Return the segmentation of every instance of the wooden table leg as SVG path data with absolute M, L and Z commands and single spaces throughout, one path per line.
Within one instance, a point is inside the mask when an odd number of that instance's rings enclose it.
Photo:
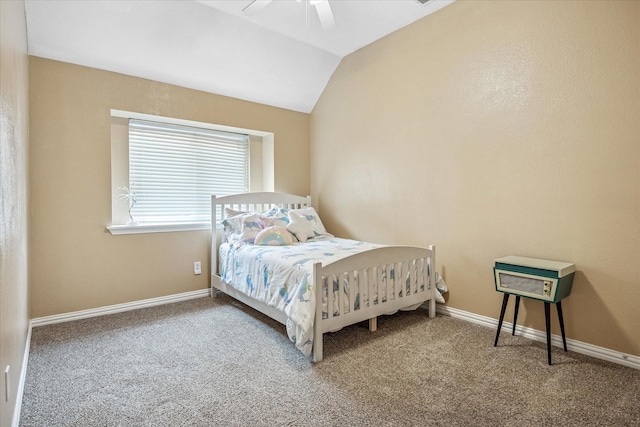
M 548 364 L 552 366 L 551 357 L 551 342 L 550 319 L 550 303 L 548 302 L 544 302 L 545 312 L 546 332 L 547 342 Z
M 515 332 L 516 328 L 518 313 L 520 302 L 520 298 L 522 298 L 518 295 L 516 295 L 515 306 L 514 317 L 513 322 L 513 326 L 512 335 L 515 336 Z
M 564 350 L 566 352 L 568 351 L 567 348 L 565 332 L 564 325 L 562 310 L 561 303 L 559 300 L 556 304 L 560 327 L 561 329 L 562 338 L 563 342 Z
M 499 320 L 498 327 L 494 344 L 494 348 L 498 344 L 498 340 L 502 325 L 507 305 L 509 297 L 509 293 L 505 293 L 503 297 L 503 302 L 500 316 Z

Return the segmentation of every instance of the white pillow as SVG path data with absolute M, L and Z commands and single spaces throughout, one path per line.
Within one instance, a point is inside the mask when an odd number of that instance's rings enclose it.
M 293 209 L 288 212 L 293 212 L 305 218 L 309 223 L 316 236 L 323 235 L 330 235 L 326 230 L 316 210 L 312 207 L 306 207 L 308 208 Z
M 304 243 L 309 238 L 315 237 L 316 235 L 312 227 L 310 222 L 304 217 L 293 211 L 289 211 L 288 215 L 289 219 L 289 222 L 286 228 L 295 235 L 300 242 Z
M 226 208 L 224 209 L 225 213 L 225 218 L 231 217 L 243 214 L 249 213 L 251 212 L 241 211 L 237 211 L 230 208 Z
M 275 207 L 260 214 L 263 223 L 265 227 L 276 226 L 286 228 L 289 221 L 288 216 L 288 209 Z
M 230 243 L 253 243 L 256 236 L 264 227 L 259 214 L 250 212 L 248 213 L 240 213 L 228 210 L 237 214 L 224 219 L 222 223 L 227 240 Z M 225 213 L 231 213 L 226 210 L 225 208 Z

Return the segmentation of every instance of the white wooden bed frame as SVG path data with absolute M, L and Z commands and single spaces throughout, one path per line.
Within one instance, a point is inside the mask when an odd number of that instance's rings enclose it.
M 312 351 L 313 361 L 318 363 L 323 357 L 323 334 L 369 319 L 369 329 L 375 332 L 377 316 L 391 313 L 429 301 L 428 317 L 435 318 L 435 291 L 435 245 L 425 248 L 402 246 L 385 246 L 347 257 L 323 266 L 321 262 L 315 263 L 312 284 L 322 283 L 324 277 L 339 276 L 341 284 L 345 279 L 350 284 L 349 311 L 345 310 L 344 292 L 338 292 L 340 315 L 334 315 L 333 310 L 328 310 L 328 318 L 323 319 L 322 312 L 323 286 L 315 286 L 316 298 L 316 310 L 314 322 L 314 342 Z M 286 325 L 287 318 L 284 313 L 235 289 L 221 280 L 218 268 L 218 249 L 224 238 L 224 234 L 217 227 L 225 216 L 225 208 L 249 212 L 263 212 L 275 206 L 295 209 L 311 206 L 311 198 L 282 193 L 266 192 L 257 192 L 220 197 L 212 196 L 212 227 L 211 250 L 211 293 L 214 298 L 218 290 L 265 314 L 281 323 Z M 388 282 L 386 300 L 379 296 L 376 304 L 360 305 L 360 309 L 354 310 L 355 292 L 356 285 L 351 285 L 360 278 L 360 285 L 368 286 L 368 295 L 374 295 L 376 288 L 381 281 L 381 266 L 393 266 L 395 273 L 395 279 Z M 419 273 L 410 275 L 412 293 L 406 293 L 406 272 L 410 269 Z M 418 280 L 429 275 L 428 284 L 421 289 L 416 284 Z M 328 292 L 327 307 L 334 307 L 333 292 Z M 398 286 L 402 286 L 402 296 L 398 296 L 399 290 Z

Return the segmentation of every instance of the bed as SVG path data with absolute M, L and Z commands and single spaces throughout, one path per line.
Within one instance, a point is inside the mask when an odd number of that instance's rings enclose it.
M 375 332 L 377 316 L 395 313 L 399 310 L 415 309 L 427 301 L 429 317 L 435 317 L 436 297 L 440 296 L 436 288 L 435 247 L 389 246 L 338 238 L 328 233 L 311 204 L 311 198 L 276 192 L 259 192 L 218 197 L 212 195 L 212 226 L 211 247 L 211 293 L 214 298 L 219 290 L 287 326 L 287 335 L 303 353 L 317 363 L 323 359 L 323 334 L 363 321 L 369 321 L 369 329 Z

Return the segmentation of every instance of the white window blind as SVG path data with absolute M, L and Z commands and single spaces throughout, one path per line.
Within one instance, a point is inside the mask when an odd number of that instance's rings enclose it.
M 211 195 L 224 195 L 247 192 L 249 188 L 249 136 L 245 135 L 200 128 L 140 120 L 129 119 L 129 174 L 130 190 L 135 196 L 135 203 L 131 210 L 132 219 L 140 224 L 209 222 L 211 217 L 210 204 Z

